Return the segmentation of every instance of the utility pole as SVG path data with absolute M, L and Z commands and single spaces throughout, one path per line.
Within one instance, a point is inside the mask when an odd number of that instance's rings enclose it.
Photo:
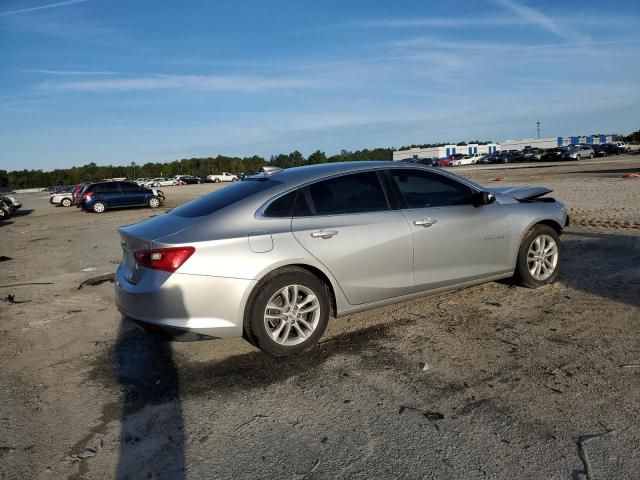
M 536 122 L 537 128 L 537 137 L 539 140 L 540 136 L 540 128 L 541 124 L 540 121 L 538 121 Z

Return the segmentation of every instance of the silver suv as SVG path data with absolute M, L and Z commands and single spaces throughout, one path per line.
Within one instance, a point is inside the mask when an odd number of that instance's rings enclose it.
M 595 155 L 594 151 L 591 146 L 585 145 L 574 145 L 567 150 L 563 156 L 564 159 L 576 160 L 580 160 L 586 158 L 593 159 Z

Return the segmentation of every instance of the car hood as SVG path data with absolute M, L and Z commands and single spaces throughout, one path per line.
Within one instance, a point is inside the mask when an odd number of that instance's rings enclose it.
M 552 192 L 553 190 L 546 187 L 524 186 L 518 186 L 514 187 L 501 187 L 488 189 L 490 192 L 496 194 L 505 194 L 513 197 L 518 200 L 525 200 L 537 198 Z

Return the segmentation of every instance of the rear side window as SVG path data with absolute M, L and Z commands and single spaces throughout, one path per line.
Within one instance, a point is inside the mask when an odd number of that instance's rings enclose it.
M 389 207 L 385 194 L 376 172 L 365 172 L 346 175 L 316 183 L 309 186 L 304 194 L 299 196 L 301 208 L 296 207 L 296 216 L 305 216 L 305 214 L 324 215 L 349 214 L 379 211 L 387 211 Z M 302 197 L 308 201 L 310 210 L 306 209 Z
M 264 213 L 264 217 L 279 218 L 292 217 L 297 195 L 297 189 L 273 201 L 267 208 Z
M 221 189 L 198 198 L 171 211 L 171 214 L 183 217 L 196 217 L 205 216 L 224 208 L 258 193 L 282 184 L 282 182 L 271 179 L 267 177 L 256 177 L 240 182 L 236 182 Z
M 473 204 L 473 189 L 451 178 L 429 172 L 416 170 L 400 170 L 392 169 L 390 173 L 399 193 L 407 208 L 422 208 Z

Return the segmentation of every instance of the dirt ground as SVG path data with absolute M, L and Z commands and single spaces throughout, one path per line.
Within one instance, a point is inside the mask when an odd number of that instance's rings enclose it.
M 12 258 L 0 263 L 0 297 L 15 295 L 15 303 L 0 302 L 0 479 L 143 479 L 268 478 L 299 479 L 373 478 L 612 479 L 638 478 L 640 458 L 640 181 L 621 178 L 624 173 L 640 171 L 640 156 L 603 161 L 534 168 L 460 168 L 455 171 L 486 185 L 530 184 L 554 187 L 553 195 L 568 205 L 573 223 L 562 236 L 564 261 L 558 283 L 534 291 L 500 282 L 408 302 L 334 320 L 319 346 L 301 357 L 282 359 L 269 358 L 240 339 L 190 343 L 166 343 L 147 336 L 123 320 L 113 305 L 113 284 L 77 288 L 83 280 L 114 271 L 121 256 L 116 227 L 159 213 L 143 209 L 114 211 L 99 215 L 48 205 L 46 194 L 22 194 L 23 213 L 0 226 L 0 254 Z M 211 184 L 165 188 L 168 209 L 217 187 Z M 493 181 L 504 174 L 506 182 Z

